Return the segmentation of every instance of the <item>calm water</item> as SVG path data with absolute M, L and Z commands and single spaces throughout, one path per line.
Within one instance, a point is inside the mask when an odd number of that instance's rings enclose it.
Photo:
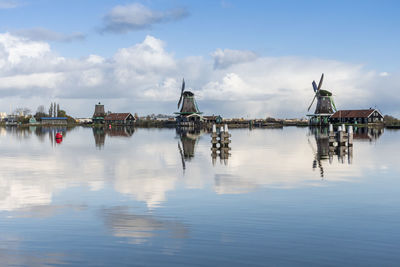
M 338 265 L 391 266 L 400 264 L 400 131 L 364 132 L 357 134 L 352 151 L 342 151 L 330 158 L 326 141 L 321 134 L 316 136 L 309 128 L 290 128 L 266 130 L 232 130 L 231 154 L 228 159 L 211 158 L 210 134 L 192 134 L 178 135 L 175 130 L 131 129 L 106 130 L 86 128 L 77 128 L 67 131 L 61 144 L 55 142 L 53 129 L 32 128 L 23 130 L 0 128 L 0 265 L 28 266 L 57 265 L 96 266 L 288 266 Z

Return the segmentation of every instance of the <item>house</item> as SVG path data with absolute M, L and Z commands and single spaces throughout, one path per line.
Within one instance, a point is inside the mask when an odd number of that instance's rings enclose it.
M 6 123 L 6 125 L 18 125 L 18 116 L 16 115 L 8 115 L 6 119 L 5 117 Z
M 345 123 L 358 124 L 379 123 L 383 123 L 383 119 L 384 117 L 377 109 L 373 109 L 369 108 L 371 109 L 353 110 L 339 110 L 334 113 L 330 118 L 330 122 L 333 123 Z
M 42 124 L 47 124 L 58 125 L 62 125 L 67 124 L 67 117 L 41 117 Z
M 37 124 L 37 122 L 35 118 L 36 117 L 31 117 L 29 120 L 29 124 L 33 125 Z
M 213 116 L 203 116 L 204 120 L 209 123 L 214 123 L 218 124 L 222 123 L 222 119 L 223 120 L 221 116 L 217 115 L 219 116 L 211 115 Z
M 105 116 L 104 120 L 106 124 L 125 125 L 133 125 L 136 120 L 136 118 L 130 113 L 111 113 L 106 116 Z

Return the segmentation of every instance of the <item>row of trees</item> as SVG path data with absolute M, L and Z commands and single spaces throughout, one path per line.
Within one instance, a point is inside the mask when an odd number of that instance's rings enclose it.
M 42 105 L 39 106 L 34 116 L 37 120 L 40 120 L 41 117 L 67 117 L 66 111 L 60 109 L 60 105 L 58 103 L 54 102 L 55 103 L 51 103 L 47 114 L 45 109 L 46 108 Z

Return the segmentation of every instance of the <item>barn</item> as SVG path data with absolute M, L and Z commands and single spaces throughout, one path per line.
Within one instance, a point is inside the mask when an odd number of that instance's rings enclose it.
M 106 124 L 123 125 L 133 125 L 136 120 L 134 116 L 130 113 L 109 113 L 104 119 L 104 120 Z
M 376 109 L 375 109 L 369 108 L 371 109 L 353 110 L 339 110 L 334 113 L 330 118 L 330 122 L 333 123 L 343 123 L 358 124 L 379 123 L 383 123 L 383 115 Z

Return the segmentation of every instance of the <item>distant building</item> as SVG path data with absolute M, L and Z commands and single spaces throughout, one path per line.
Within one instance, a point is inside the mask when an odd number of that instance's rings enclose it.
M 17 125 L 18 123 L 18 116 L 16 115 L 8 115 L 6 119 L 5 117 L 6 123 L 8 125 Z
M 67 124 L 67 117 L 43 117 L 41 118 L 42 124 L 49 124 L 58 125 Z
M 0 112 L 0 120 L 2 121 L 6 119 L 7 115 L 7 113 L 5 112 Z
M 216 124 L 222 123 L 222 119 L 223 120 L 221 116 L 217 115 L 219 116 L 211 115 L 213 116 L 203 116 L 204 121 L 210 123 L 218 123 Z
M 105 122 L 104 121 L 106 114 L 104 109 L 104 105 L 102 105 L 99 101 L 99 103 L 95 105 L 95 110 L 93 115 L 92 118 L 93 123 L 97 124 L 101 124 Z
M 136 120 L 136 118 L 130 113 L 112 113 L 105 116 L 104 120 L 106 124 L 125 125 L 133 125 Z
M 29 120 L 29 124 L 37 124 L 37 122 L 35 118 L 33 117 L 32 116 Z
M 93 122 L 93 119 L 91 118 L 76 118 L 75 120 L 77 123 L 88 124 Z
M 383 123 L 383 115 L 376 109 L 365 109 L 361 110 L 339 110 L 334 113 L 330 118 L 330 122 L 333 123 L 347 123 L 358 124 L 379 123 Z

